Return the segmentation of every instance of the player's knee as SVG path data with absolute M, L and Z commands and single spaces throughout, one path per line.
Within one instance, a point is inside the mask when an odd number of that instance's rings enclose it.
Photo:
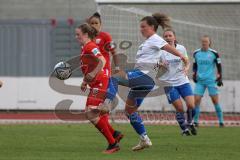
M 201 99 L 201 97 L 197 96 L 195 96 L 194 101 L 195 105 L 200 105 Z
M 216 96 L 212 96 L 211 98 L 214 105 L 218 104 L 219 102 L 218 97 Z
M 94 111 L 88 110 L 87 110 L 85 115 L 86 119 L 90 121 L 91 123 L 96 124 L 97 124 L 97 123 L 99 119 L 99 114 L 92 112 Z
M 177 107 L 176 110 L 178 112 L 184 112 L 183 107 Z
M 186 103 L 187 108 L 192 109 L 194 109 L 195 105 L 194 103 Z

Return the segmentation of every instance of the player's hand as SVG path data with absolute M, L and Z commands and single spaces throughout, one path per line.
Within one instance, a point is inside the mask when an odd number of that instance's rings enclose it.
M 217 77 L 216 83 L 217 81 L 217 86 L 221 87 L 222 85 L 223 87 L 223 82 L 221 76 L 218 78 Z
M 187 57 L 183 56 L 180 57 L 183 62 L 185 66 L 187 66 L 189 62 Z
M 86 82 L 91 82 L 94 78 L 96 75 L 95 73 L 91 72 L 87 74 L 84 79 Z
M 193 76 L 194 77 L 192 77 L 194 82 L 197 83 L 197 75 L 194 71 Z
M 83 81 L 81 85 L 81 89 L 84 93 L 86 91 L 87 87 L 87 83 Z
M 116 74 L 120 72 L 120 67 L 116 66 L 113 72 L 113 74 Z
M 168 65 L 170 64 L 166 61 L 162 61 L 160 62 L 159 63 L 159 67 L 163 67 L 161 68 L 168 70 Z

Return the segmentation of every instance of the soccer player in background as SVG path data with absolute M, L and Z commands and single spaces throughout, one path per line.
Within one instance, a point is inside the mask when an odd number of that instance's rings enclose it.
M 190 132 L 194 135 L 198 134 L 193 124 L 193 117 L 194 99 L 193 92 L 187 76 L 187 71 L 189 70 L 190 64 L 189 62 L 185 68 L 180 58 L 177 56 L 171 54 L 164 50 L 161 50 L 160 65 L 161 65 L 167 69 L 167 71 L 163 75 L 159 77 L 160 80 L 166 82 L 170 85 L 165 87 L 164 88 L 168 100 L 170 104 L 172 104 L 175 108 L 177 112 L 176 113 L 176 119 L 182 131 L 182 135 L 187 135 L 187 136 L 191 135 Z M 165 41 L 173 47 L 177 49 L 182 55 L 188 58 L 187 52 L 184 46 L 177 43 L 176 38 L 175 32 L 171 29 L 166 29 L 165 31 L 164 29 L 163 37 Z M 187 124 L 185 121 L 184 111 L 183 104 L 181 97 L 183 98 L 185 102 L 188 109 L 187 110 Z
M 219 92 L 217 86 L 223 86 L 222 77 L 222 69 L 221 60 L 218 53 L 214 50 L 210 48 L 211 46 L 211 40 L 209 36 L 206 35 L 201 38 L 201 48 L 196 50 L 193 55 L 194 60 L 193 67 L 193 79 L 195 83 L 195 87 L 194 91 L 195 97 L 195 110 L 194 123 L 195 123 L 197 127 L 199 123 L 200 107 L 201 98 L 203 97 L 206 88 L 207 88 L 210 96 L 215 108 L 219 122 L 219 126 L 222 127 L 224 126 L 223 112 L 219 103 Z M 216 71 L 215 67 L 216 69 L 217 67 L 217 73 Z
M 115 68 L 114 72 L 118 72 L 120 69 L 118 65 L 119 64 L 118 61 L 117 56 L 113 56 L 116 54 L 115 47 L 114 43 L 113 43 L 111 35 L 109 33 L 101 31 L 102 23 L 101 17 L 99 13 L 97 12 L 93 14 L 87 21 L 90 25 L 96 29 L 97 33 L 96 37 L 94 39 L 95 42 L 99 48 L 101 53 L 104 57 L 106 61 L 106 63 L 104 67 L 108 72 L 109 70 L 109 75 L 111 75 L 111 60 L 110 56 L 112 55 L 115 66 Z M 118 142 L 123 138 L 123 134 L 120 134 L 122 133 L 118 131 L 113 129 L 111 126 L 112 125 L 108 125 L 111 132 L 113 136 Z M 101 117 L 105 118 L 107 122 L 109 118 L 109 114 L 107 113 Z M 108 88 L 113 86 L 111 85 L 113 85 L 110 78 L 109 79 Z
M 87 99 L 86 106 L 86 117 L 103 135 L 107 140 L 109 145 L 103 153 L 110 154 L 119 150 L 120 148 L 117 141 L 113 136 L 109 128 L 109 124 L 107 119 L 97 110 L 98 105 L 103 102 L 105 98 L 108 85 L 109 77 L 109 72 L 104 68 L 106 61 L 104 57 L 99 50 L 95 42 L 91 41 L 96 37 L 97 31 L 92 27 L 89 24 L 85 23 L 76 28 L 75 32 L 77 41 L 82 45 L 82 50 L 80 58 L 80 66 L 84 77 L 81 86 L 81 91 L 86 91 L 88 85 L 90 88 L 90 92 Z
M 160 50 L 165 50 L 175 55 L 180 57 L 180 59 L 187 63 L 188 59 L 178 51 L 159 36 L 156 34 L 159 24 L 163 29 L 169 27 L 169 18 L 165 14 L 157 13 L 151 16 L 147 16 L 143 18 L 140 22 L 140 31 L 143 36 L 145 40 L 139 47 L 136 57 L 136 63 L 134 69 L 123 71 L 122 70 L 116 74 L 112 75 L 114 83 L 114 90 L 111 90 L 111 97 L 108 93 L 106 100 L 112 101 L 115 96 L 118 89 L 118 84 L 124 85 L 130 88 L 126 102 L 125 107 L 126 116 L 128 117 L 132 126 L 136 132 L 140 137 L 140 141 L 137 145 L 132 148 L 133 151 L 137 151 L 152 146 L 152 142 L 148 136 L 142 119 L 137 112 L 138 109 L 142 103 L 144 98 L 153 88 L 155 84 L 154 80 L 155 80 L 158 69 L 156 66 L 158 66 L 158 61 L 160 57 Z

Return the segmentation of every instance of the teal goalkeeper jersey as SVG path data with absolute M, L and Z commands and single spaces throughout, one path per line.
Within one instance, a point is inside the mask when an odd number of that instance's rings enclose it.
M 194 59 L 194 64 L 195 62 L 197 66 L 196 70 L 197 74 L 197 81 L 199 82 L 206 83 L 210 83 L 215 82 L 216 78 L 216 66 L 217 62 L 219 65 L 221 62 L 220 58 L 217 52 L 214 50 L 210 48 L 206 51 L 204 51 L 200 49 L 196 50 L 193 55 Z

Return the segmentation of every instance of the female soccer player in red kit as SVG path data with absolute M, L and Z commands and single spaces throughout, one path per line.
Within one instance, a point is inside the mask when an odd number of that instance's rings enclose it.
M 104 67 L 104 69 L 108 71 L 111 76 L 111 60 L 110 56 L 112 55 L 115 66 L 115 71 L 113 72 L 118 72 L 120 69 L 118 65 L 119 63 L 116 55 L 115 46 L 112 40 L 112 38 L 110 34 L 106 32 L 101 31 L 102 23 L 101 17 L 99 13 L 97 12 L 93 14 L 87 21 L 92 27 L 96 29 L 97 33 L 96 37 L 94 39 L 95 42 L 99 48 L 101 53 L 104 57 L 106 61 L 106 63 Z M 114 130 L 109 124 L 109 128 L 111 132 L 114 137 L 118 142 L 123 138 L 123 134 L 120 134 L 122 133 L 116 130 Z M 108 88 L 113 86 L 111 79 L 109 79 Z M 108 114 L 103 115 L 107 122 L 109 118 Z M 106 104 L 102 106 L 106 106 L 108 104 Z M 106 102 L 107 101 L 103 102 L 106 103 Z M 111 105 L 110 103 L 109 105 Z
M 81 85 L 81 90 L 86 91 L 88 85 L 90 88 L 90 92 L 87 99 L 86 106 L 86 116 L 89 121 L 102 133 L 107 140 L 109 144 L 108 148 L 103 152 L 108 154 L 116 152 L 120 149 L 118 142 L 113 136 L 109 128 L 109 124 L 107 119 L 99 113 L 97 109 L 99 104 L 103 103 L 108 85 L 109 77 L 110 76 L 107 69 L 104 68 L 106 61 L 104 57 L 99 50 L 95 42 L 92 41 L 95 37 L 97 33 L 95 29 L 88 24 L 86 23 L 81 25 L 75 30 L 76 38 L 82 46 L 82 51 L 80 59 L 81 67 L 84 76 L 83 81 Z

